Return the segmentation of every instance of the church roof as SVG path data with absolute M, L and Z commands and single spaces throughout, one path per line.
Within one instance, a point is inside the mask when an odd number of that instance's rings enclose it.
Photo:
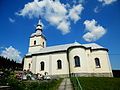
M 95 43 L 85 44 L 81 44 L 77 42 L 73 42 L 75 43 L 67 44 L 59 45 L 46 47 L 39 50 L 39 52 L 29 53 L 25 56 L 28 56 L 34 54 L 40 54 L 54 52 L 61 51 L 65 51 L 69 48 L 71 47 L 78 46 L 86 48 L 97 49 L 105 49 L 105 48 Z
M 43 24 L 42 24 L 40 20 L 39 20 L 37 25 L 36 28 L 36 32 L 31 34 L 31 37 L 38 36 L 43 36 L 45 39 L 45 37 L 42 33 Z
M 103 48 L 105 47 L 99 45 L 95 43 L 91 43 L 89 44 L 81 44 L 84 46 L 88 48 L 89 47 L 91 47 L 93 49 L 97 49 L 100 48 L 98 49 Z

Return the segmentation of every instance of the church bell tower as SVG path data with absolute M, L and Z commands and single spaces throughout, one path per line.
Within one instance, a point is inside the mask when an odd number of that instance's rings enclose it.
M 39 19 L 37 26 L 36 25 L 36 29 L 35 33 L 32 33 L 30 37 L 29 50 L 28 52 L 32 53 L 37 52 L 41 49 L 45 47 L 46 47 L 46 39 L 44 35 L 42 34 L 43 28 L 42 24 L 41 23 Z

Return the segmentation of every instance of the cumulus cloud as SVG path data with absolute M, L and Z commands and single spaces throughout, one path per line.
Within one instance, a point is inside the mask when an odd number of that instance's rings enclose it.
M 91 20 L 88 20 L 84 21 L 84 23 L 85 27 L 88 32 L 85 34 L 83 36 L 84 39 L 89 42 L 95 41 L 102 37 L 106 32 L 106 29 L 103 27 L 99 25 L 97 25 L 97 21 L 95 21 L 94 19 L 90 21 Z
M 57 28 L 62 31 L 63 34 L 69 33 L 70 31 L 69 32 L 70 28 L 70 22 L 63 20 L 58 26 Z
M 15 21 L 15 20 L 9 17 L 10 18 L 8 18 L 11 23 L 14 23 Z
M 24 8 L 17 13 L 17 15 L 25 17 L 26 16 L 30 18 L 39 17 L 40 15 L 42 19 L 43 18 L 47 21 L 52 25 L 56 27 L 57 29 L 61 30 L 63 34 L 65 34 L 70 32 L 70 27 L 71 21 L 76 22 L 80 19 L 80 16 L 83 9 L 83 6 L 80 4 L 76 4 L 78 5 L 71 6 L 68 4 L 64 4 L 62 3 L 58 0 L 52 1 L 54 0 L 44 0 L 38 1 L 40 0 L 35 0 L 32 2 L 27 3 L 29 4 L 25 4 Z
M 113 4 L 111 3 L 118 1 L 116 0 L 97 0 L 102 3 L 104 4 L 102 5 L 106 5 Z
M 70 9 L 69 16 L 71 19 L 72 20 L 75 22 L 79 20 L 80 18 L 79 14 L 82 12 L 83 8 L 84 7 L 80 4 L 78 5 L 72 7 L 74 8 Z
M 2 56 L 11 60 L 13 60 L 17 62 L 18 63 L 20 63 L 22 61 L 22 57 L 20 55 L 21 53 L 17 50 L 11 46 L 7 48 L 6 48 L 1 52 L 0 56 Z

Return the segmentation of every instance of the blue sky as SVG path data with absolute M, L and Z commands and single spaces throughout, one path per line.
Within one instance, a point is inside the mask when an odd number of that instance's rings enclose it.
M 45 13 L 49 11 L 43 12 L 41 12 L 40 10 L 31 14 L 30 14 L 29 10 L 33 9 L 34 12 L 34 8 L 30 8 L 26 10 L 25 7 L 29 3 L 37 2 L 38 6 L 41 1 L 33 0 L 12 0 L 12 3 L 11 0 L 0 0 L 0 32 L 0 53 L 6 52 L 4 51 L 11 52 L 8 50 L 16 51 L 14 54 L 16 60 L 16 54 L 19 55 L 19 59 L 25 55 L 27 53 L 29 44 L 29 38 L 31 34 L 35 31 L 35 26 L 38 22 L 38 16 L 41 15 L 41 21 L 44 25 L 44 29 L 43 32 L 47 39 L 47 46 L 57 45 L 61 44 L 72 43 L 76 41 L 82 44 L 86 43 L 90 43 L 93 42 L 101 45 L 109 49 L 110 60 L 112 65 L 113 70 L 114 69 L 120 69 L 120 40 L 119 42 L 120 34 L 120 1 L 118 0 L 109 0 L 111 2 L 106 2 L 107 0 L 60 0 L 56 0 L 58 6 L 60 5 L 59 10 L 58 11 L 55 17 L 58 15 L 58 19 L 61 18 L 65 18 L 64 20 L 60 21 L 56 24 L 48 18 L 51 13 L 47 14 Z M 62 11 L 64 11 L 64 7 L 67 11 L 67 13 Z M 49 5 L 45 7 L 47 8 L 51 7 Z M 55 4 L 57 4 L 51 1 L 51 3 Z M 71 12 L 73 14 L 70 14 L 70 10 Z M 61 17 L 64 16 L 66 17 Z M 97 29 L 98 31 L 95 30 Z

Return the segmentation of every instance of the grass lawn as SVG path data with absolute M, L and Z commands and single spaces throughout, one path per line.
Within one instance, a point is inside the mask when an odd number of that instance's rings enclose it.
M 79 80 L 83 90 L 120 90 L 120 78 L 114 78 L 100 77 L 79 77 L 78 80 Z M 71 79 L 73 83 L 73 86 L 76 87 L 77 87 L 76 77 L 75 79 L 74 77 L 72 78 Z M 80 90 L 78 89 L 77 89 L 75 90 Z

